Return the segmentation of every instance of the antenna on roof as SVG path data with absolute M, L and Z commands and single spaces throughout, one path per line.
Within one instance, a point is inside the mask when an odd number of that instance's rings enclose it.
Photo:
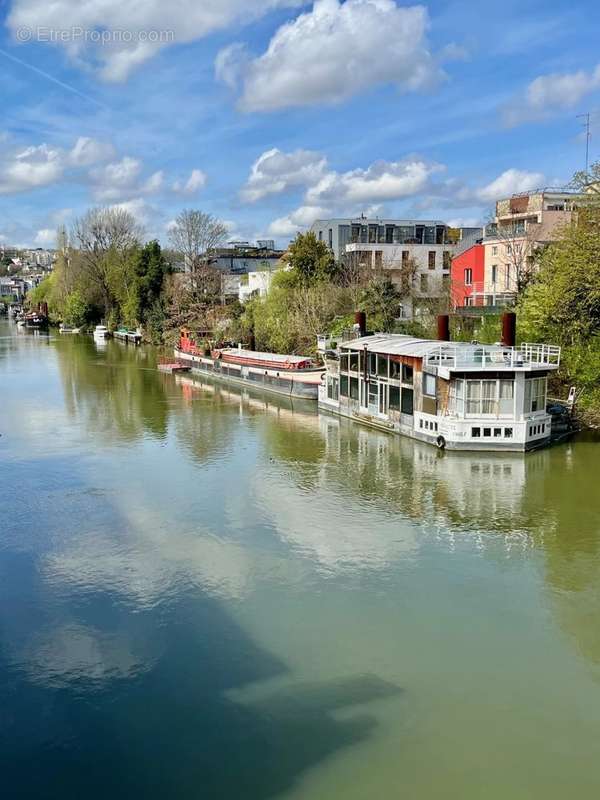
M 585 130 L 585 140 L 586 144 L 585 151 L 586 152 L 585 159 L 585 174 L 587 179 L 589 168 L 589 144 L 591 136 L 590 129 L 590 111 L 583 114 L 577 115 L 577 118 L 581 118 L 585 120 L 582 124 Z

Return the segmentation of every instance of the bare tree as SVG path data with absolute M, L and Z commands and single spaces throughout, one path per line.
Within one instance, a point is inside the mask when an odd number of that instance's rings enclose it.
M 133 215 L 121 208 L 100 207 L 91 209 L 83 216 L 74 221 L 71 238 L 74 247 L 78 252 L 78 259 L 83 273 L 91 285 L 96 287 L 102 300 L 106 314 L 111 310 L 113 303 L 111 287 L 111 274 L 114 269 L 124 265 L 125 260 L 133 248 L 138 244 L 143 232 Z
M 169 237 L 173 248 L 182 255 L 186 268 L 190 273 L 190 281 L 192 290 L 205 294 L 212 294 L 220 291 L 220 281 L 218 273 L 211 265 L 211 254 L 225 242 L 228 231 L 226 226 L 220 221 L 211 215 L 198 210 L 185 209 L 176 217 L 174 226 L 170 230 Z

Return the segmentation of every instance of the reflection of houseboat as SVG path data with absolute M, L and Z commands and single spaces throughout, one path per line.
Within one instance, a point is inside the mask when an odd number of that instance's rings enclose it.
M 104 340 L 110 337 L 110 333 L 109 329 L 105 326 L 99 323 L 94 330 L 93 335 L 96 340 Z
M 520 347 L 426 340 L 398 334 L 374 334 L 341 344 L 336 352 L 326 354 L 326 378 L 319 392 L 319 408 L 434 444 L 441 448 L 469 450 L 527 450 L 548 442 L 551 434 L 551 416 L 546 412 L 547 375 L 559 367 L 560 348 L 544 344 L 525 344 Z
M 206 352 L 194 342 L 187 329 L 182 329 L 179 344 L 175 349 L 175 356 L 186 363 L 190 363 L 193 370 L 264 390 L 290 396 L 317 400 L 319 387 L 325 369 L 316 365 L 309 357 L 268 353 L 247 350 L 240 348 L 221 348 Z

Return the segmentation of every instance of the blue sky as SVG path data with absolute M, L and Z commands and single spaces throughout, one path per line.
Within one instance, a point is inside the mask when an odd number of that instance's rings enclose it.
M 152 0 L 135 4 L 117 0 L 0 0 L 0 87 L 3 111 L 0 127 L 0 241 L 20 245 L 53 245 L 55 229 L 94 205 L 124 205 L 143 222 L 147 235 L 167 242 L 169 224 L 182 208 L 200 208 L 226 220 L 234 238 L 270 237 L 284 244 L 316 216 L 368 213 L 384 216 L 418 216 L 468 224 L 487 219 L 496 197 L 539 186 L 563 184 L 585 161 L 579 113 L 592 111 L 591 158 L 600 157 L 600 3 L 510 0 L 501 3 L 436 1 L 418 6 L 390 0 L 319 0 L 315 3 L 287 0 Z

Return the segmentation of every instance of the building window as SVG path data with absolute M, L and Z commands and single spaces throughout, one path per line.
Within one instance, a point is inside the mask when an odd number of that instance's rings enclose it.
M 427 373 L 423 373 L 423 393 L 428 396 L 432 397 L 436 397 L 436 379 L 434 375 Z
M 350 371 L 359 371 L 359 352 L 351 352 L 349 358 L 349 367 Z
M 318 237 L 319 241 L 322 241 L 323 237 L 323 232 L 321 229 L 318 233 Z
M 420 277 L 420 289 L 421 293 L 427 293 L 428 289 L 428 276 L 422 274 Z
M 354 400 L 359 400 L 359 382 L 357 378 L 350 377 L 350 398 Z
M 506 264 L 505 273 L 505 288 L 508 290 L 510 287 L 511 273 L 511 268 L 510 264 Z
M 497 254 L 498 256 L 498 247 L 496 246 L 492 246 L 492 255 L 496 256 Z
M 471 428 L 471 434 L 472 438 L 480 438 L 481 434 L 481 429 L 478 427 L 475 427 Z
M 513 428 L 505 428 L 504 431 L 504 438 L 512 438 L 513 436 Z
M 377 358 L 377 376 L 382 377 L 388 378 L 388 357 L 380 355 Z
M 492 265 L 492 267 L 491 280 L 492 284 L 496 284 L 497 280 L 497 265 Z
M 446 269 L 450 269 L 451 267 L 451 260 L 452 262 L 451 253 L 448 251 L 443 251 L 443 268 Z
M 436 251 L 429 251 L 428 254 L 428 269 L 433 270 L 435 270 L 436 264 Z
M 527 379 L 525 383 L 525 405 L 524 409 L 525 413 L 532 413 L 544 410 L 546 403 L 546 377 L 536 378 Z
M 332 248 L 333 246 L 333 230 L 330 228 L 328 231 L 328 237 L 329 247 Z
M 347 397 L 348 395 L 348 380 L 349 380 L 347 375 L 341 375 L 339 385 L 339 392 L 340 396 Z
M 393 386 L 389 385 L 389 409 L 400 411 L 400 387 Z
M 470 286 L 472 285 L 472 268 L 468 268 L 464 270 L 464 281 L 465 285 Z
M 402 379 L 403 383 L 412 384 L 413 382 L 413 367 L 409 365 L 403 364 L 402 367 Z
M 368 356 L 369 356 L 368 367 L 369 374 L 373 375 L 377 375 L 377 355 L 374 353 L 369 353 Z
M 494 428 L 494 430 L 493 434 L 495 438 L 497 438 L 501 437 L 502 433 L 502 429 L 500 428 Z

